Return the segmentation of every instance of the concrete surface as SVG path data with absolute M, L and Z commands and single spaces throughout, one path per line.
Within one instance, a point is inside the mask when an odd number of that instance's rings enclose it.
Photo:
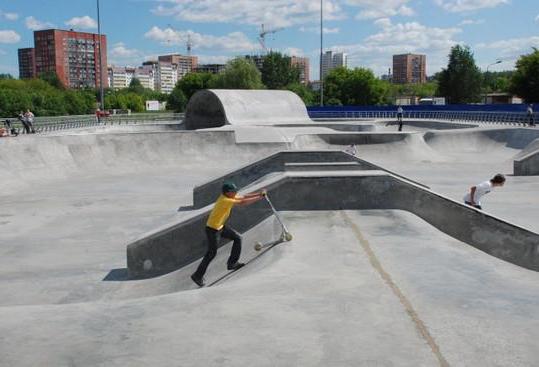
M 171 366 L 533 366 L 539 364 L 537 344 L 539 325 L 539 273 L 501 260 L 445 234 L 441 229 L 453 217 L 427 203 L 419 208 L 436 214 L 437 227 L 409 212 L 391 209 L 341 211 L 291 211 L 281 212 L 295 239 L 274 248 L 219 286 L 198 290 L 187 278 L 198 262 L 156 278 L 127 280 L 126 245 L 146 233 L 193 215 L 188 211 L 177 212 L 178 207 L 193 206 L 193 189 L 283 150 L 335 150 L 353 142 L 363 160 L 429 186 L 435 194 L 453 199 L 457 208 L 468 188 L 500 172 L 509 174 L 506 186 L 484 197 L 484 216 L 533 232 L 539 232 L 537 176 L 511 176 L 514 159 L 528 150 L 538 137 L 535 129 L 482 127 L 448 131 L 407 125 L 403 133 L 378 121 L 351 121 L 349 128 L 284 126 L 244 127 L 239 140 L 235 130 L 197 131 L 100 131 L 0 139 L 0 252 L 5 260 L 0 270 L 0 366 Z M 252 243 L 275 234 L 275 222 L 270 216 L 246 232 L 242 261 L 253 258 Z M 208 274 L 208 279 L 222 275 L 229 245 L 223 245 Z M 333 192 L 322 190 L 319 202 Z M 464 208 L 475 216 L 483 214 Z

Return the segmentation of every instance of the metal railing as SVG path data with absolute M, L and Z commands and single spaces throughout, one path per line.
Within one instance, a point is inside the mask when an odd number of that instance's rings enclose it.
M 472 122 L 488 124 L 523 125 L 529 123 L 529 116 L 524 112 L 492 112 L 470 111 L 405 111 L 402 118 L 409 119 L 440 120 L 445 121 L 467 123 Z M 397 119 L 397 111 L 309 111 L 309 116 L 314 119 Z M 534 121 L 538 121 L 539 113 L 534 113 Z
M 45 133 L 62 130 L 85 128 L 95 126 L 105 126 L 134 124 L 151 123 L 167 121 L 176 121 L 180 122 L 185 117 L 183 113 L 139 113 L 127 115 L 112 115 L 98 119 L 95 115 L 58 116 L 50 117 L 36 117 L 33 123 L 33 127 L 36 133 Z M 17 130 L 19 134 L 26 134 L 23 124 L 16 118 L 8 118 L 11 122 L 11 125 Z M 3 123 L 7 118 L 0 118 L 0 126 L 3 126 Z

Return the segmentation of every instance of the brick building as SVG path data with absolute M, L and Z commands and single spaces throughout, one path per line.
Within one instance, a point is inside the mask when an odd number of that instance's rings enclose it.
M 403 54 L 401 55 L 393 55 L 393 75 L 392 79 L 393 83 L 402 84 L 412 83 L 417 84 L 427 82 L 426 73 L 426 56 L 417 54 Z
M 35 48 L 22 48 L 18 50 L 19 74 L 19 79 L 30 79 L 36 77 L 35 58 Z
M 305 57 L 303 57 L 291 56 L 291 66 L 296 67 L 298 67 L 300 74 L 299 80 L 301 84 L 303 84 L 307 85 L 309 83 L 310 79 L 310 73 L 309 58 Z
M 100 43 L 98 34 L 53 29 L 34 31 L 34 76 L 38 76 L 43 73 L 54 72 L 65 87 L 72 88 L 99 87 L 100 72 L 99 55 L 100 44 L 102 49 L 101 61 L 104 73 L 102 80 L 104 88 L 108 86 L 107 77 L 107 53 L 106 36 L 102 34 Z M 26 49 L 19 49 L 19 67 L 21 75 L 28 75 L 27 72 L 31 69 L 28 65 L 29 53 Z

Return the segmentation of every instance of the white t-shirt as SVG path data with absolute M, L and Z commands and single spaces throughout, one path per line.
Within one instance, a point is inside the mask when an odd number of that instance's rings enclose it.
M 494 189 L 492 184 L 490 180 L 481 183 L 475 186 L 476 188 L 474 195 L 474 201 L 477 205 L 481 205 L 480 198 Z M 471 195 L 469 191 L 464 197 L 464 201 L 467 202 L 471 202 Z

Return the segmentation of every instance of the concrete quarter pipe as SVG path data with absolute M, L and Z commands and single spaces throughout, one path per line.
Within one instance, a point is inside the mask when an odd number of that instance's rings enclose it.
M 309 117 L 304 103 L 297 95 L 290 91 L 260 90 L 202 90 L 193 95 L 186 108 L 185 125 L 188 130 L 220 127 L 228 124 L 241 126 L 252 125 L 265 125 L 313 123 Z

